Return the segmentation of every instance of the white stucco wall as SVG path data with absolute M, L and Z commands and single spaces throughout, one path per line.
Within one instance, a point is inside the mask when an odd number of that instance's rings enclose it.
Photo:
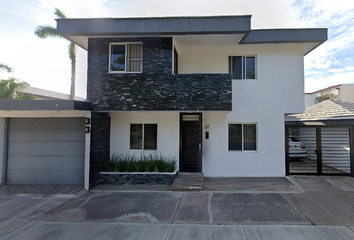
M 242 101 L 248 100 L 247 104 L 257 104 L 257 108 L 261 107 L 271 108 L 276 107 L 281 109 L 284 113 L 303 113 L 305 108 L 304 91 L 304 77 L 303 54 L 303 48 L 302 44 L 273 44 L 243 45 L 233 44 L 235 45 L 179 45 L 179 73 L 183 74 L 198 73 L 228 73 L 228 56 L 234 56 L 245 55 L 256 56 L 256 80 L 237 80 L 237 85 L 235 90 L 241 94 Z M 242 91 L 237 90 L 242 87 Z
M 111 113 L 111 143 L 110 148 L 111 154 L 118 153 L 128 154 L 155 153 L 161 153 L 166 156 L 170 155 L 179 159 L 179 112 L 117 112 L 115 113 Z M 130 123 L 157 123 L 157 151 L 148 151 L 130 150 Z
M 303 71 L 302 58 L 301 52 L 297 53 L 287 51 L 283 53 L 280 52 L 257 54 L 257 80 L 232 80 L 232 101 L 233 99 L 232 111 L 228 113 L 223 113 L 207 112 L 203 114 L 203 171 L 206 176 L 285 176 L 284 120 L 284 113 L 299 112 L 304 111 Z M 257 152 L 244 152 L 228 151 L 228 123 L 257 123 Z M 205 126 L 209 125 L 210 140 L 205 139 Z
M 308 107 L 312 106 L 312 104 L 313 106 L 315 102 L 315 98 L 313 94 L 311 94 L 307 93 L 306 95 L 305 93 L 305 109 Z
M 3 182 L 3 178 L 4 156 L 4 138 L 5 130 L 4 126 L 5 122 L 5 118 L 0 117 L 0 186 Z
M 341 90 L 341 100 L 345 102 L 345 101 L 354 102 L 354 84 L 342 84 L 341 87 L 340 92 Z
M 205 176 L 222 176 L 226 177 L 237 176 L 285 176 L 284 118 L 284 113 L 301 113 L 305 110 L 304 87 L 303 46 L 299 44 L 279 44 L 241 45 L 177 45 L 179 56 L 179 73 L 183 74 L 198 73 L 228 73 L 228 56 L 247 55 L 256 55 L 256 80 L 232 80 L 232 93 L 233 107 L 231 112 L 203 112 L 203 121 L 202 125 L 203 133 L 202 169 Z M 175 155 L 178 159 L 179 151 L 179 112 L 117 112 L 111 114 L 111 154 L 118 152 L 127 153 L 141 153 L 137 151 L 129 151 L 130 123 L 158 123 L 158 141 L 157 152 Z M 228 123 L 257 123 L 257 152 L 244 152 L 228 151 Z M 209 139 L 205 138 L 205 131 L 209 131 Z
M 284 138 L 284 130 L 283 115 L 278 113 L 278 117 L 271 116 L 263 117 L 261 120 L 257 115 L 251 114 L 247 116 L 238 116 L 234 113 L 224 114 L 226 113 L 204 113 L 203 126 L 204 126 L 203 141 L 203 172 L 205 176 L 222 177 L 229 177 L 236 176 L 241 177 L 272 176 L 285 176 L 285 161 Z M 228 123 L 257 123 L 257 152 L 228 151 Z M 205 131 L 209 131 L 209 139 L 205 139 Z M 205 130 L 205 125 L 209 125 L 209 130 Z

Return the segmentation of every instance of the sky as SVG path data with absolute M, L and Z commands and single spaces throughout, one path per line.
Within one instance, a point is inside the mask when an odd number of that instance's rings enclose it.
M 70 94 L 71 64 L 68 54 L 68 40 L 53 38 L 40 39 L 34 35 L 35 28 L 39 25 L 47 24 L 56 27 L 54 8 L 59 8 L 70 18 L 117 17 L 192 16 L 227 15 L 252 15 L 251 24 L 252 29 L 283 28 L 328 28 L 328 40 L 323 44 L 304 57 L 305 79 L 305 92 L 311 92 L 337 84 L 354 83 L 354 1 L 342 0 L 213 0 L 181 0 L 177 1 L 167 0 L 28 0 L 0 0 L 0 62 L 8 65 L 15 70 L 11 73 L 0 72 L 0 79 L 6 79 L 11 76 L 27 82 L 32 86 L 58 92 Z M 87 52 L 79 47 L 77 59 L 76 86 L 76 96 L 86 98 L 86 88 Z

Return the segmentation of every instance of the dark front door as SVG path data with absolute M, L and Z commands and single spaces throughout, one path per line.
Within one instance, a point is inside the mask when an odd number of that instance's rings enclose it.
M 180 116 L 180 172 L 202 172 L 202 113 L 181 113 Z

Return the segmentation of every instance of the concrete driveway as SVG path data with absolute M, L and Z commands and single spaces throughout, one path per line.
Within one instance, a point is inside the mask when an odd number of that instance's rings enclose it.
M 306 239 L 354 239 L 354 179 L 347 177 L 289 177 L 283 187 L 276 186 L 270 191 L 271 181 L 266 187 L 264 182 L 269 182 L 268 178 L 256 180 L 242 179 L 250 186 L 239 191 L 233 187 L 231 191 L 213 189 L 213 191 L 191 192 L 174 192 L 156 188 L 128 190 L 94 190 L 90 192 L 81 192 L 75 195 L 62 194 L 58 195 L 14 194 L 0 194 L 0 239 L 164 239 Z

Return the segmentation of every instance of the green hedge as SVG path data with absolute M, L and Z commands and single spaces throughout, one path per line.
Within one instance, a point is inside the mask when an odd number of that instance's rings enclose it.
M 134 154 L 135 155 L 123 154 L 114 154 L 104 162 L 104 171 L 109 172 L 174 172 L 176 169 L 176 165 L 177 161 L 175 157 L 170 156 L 170 155 L 166 157 L 161 154 L 150 154 L 146 155 L 142 154 L 138 156 Z

